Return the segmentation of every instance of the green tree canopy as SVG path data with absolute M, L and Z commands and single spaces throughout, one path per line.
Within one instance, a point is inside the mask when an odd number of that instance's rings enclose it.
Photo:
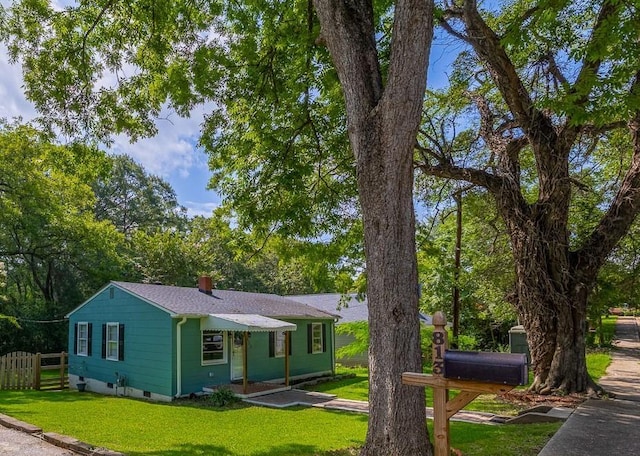
M 183 228 L 186 220 L 186 209 L 178 204 L 176 194 L 169 184 L 158 176 L 150 175 L 128 155 L 116 155 L 109 157 L 112 162 L 112 170 L 94 181 L 93 188 L 96 198 L 96 206 L 95 211 L 97 220 L 108 220 L 126 236 L 130 236 L 136 230 L 142 230 L 147 232 L 157 230 Z
M 0 303 L 0 313 L 18 318 L 44 320 L 61 319 L 66 312 L 109 279 L 120 266 L 117 248 L 121 241 L 121 236 L 110 223 L 95 220 L 93 210 L 95 199 L 89 183 L 108 170 L 108 161 L 101 151 L 75 143 L 66 146 L 53 144 L 47 136 L 32 127 L 3 124 L 0 133 L 0 257 L 6 277 L 5 293 Z M 46 348 L 48 341 L 54 344 L 58 343 L 56 337 L 47 338 L 45 329 L 42 349 Z M 21 337 L 17 334 L 13 338 L 15 343 Z

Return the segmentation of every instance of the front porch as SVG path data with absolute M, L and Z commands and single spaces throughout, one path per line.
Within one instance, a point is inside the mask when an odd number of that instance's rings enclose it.
M 211 314 L 207 317 L 200 320 L 201 331 L 227 331 L 233 341 L 230 348 L 231 368 L 231 383 L 224 386 L 231 390 L 236 396 L 243 399 L 268 394 L 279 391 L 286 391 L 290 389 L 289 382 L 291 332 L 298 328 L 295 324 L 276 319 L 253 314 Z M 248 357 L 249 338 L 252 333 L 269 333 L 273 344 L 271 357 L 275 356 L 276 344 L 276 334 L 281 335 L 280 346 L 284 360 L 284 385 L 275 383 L 255 381 L 250 381 L 248 377 Z M 222 385 L 202 388 L 204 392 L 212 392 L 223 386 Z M 224 341 L 220 345 L 224 348 Z

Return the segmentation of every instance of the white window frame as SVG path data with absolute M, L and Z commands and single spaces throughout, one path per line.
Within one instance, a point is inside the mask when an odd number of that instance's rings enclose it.
M 275 331 L 273 340 L 274 344 L 273 351 L 274 349 L 274 357 L 279 358 L 285 357 L 286 349 L 286 338 L 287 336 L 286 331 Z
M 88 356 L 89 346 L 88 347 L 89 341 L 89 322 L 77 322 L 77 338 L 76 342 L 77 346 L 77 351 L 76 355 L 81 356 Z M 84 327 L 84 337 L 82 336 L 83 332 Z M 83 341 L 84 343 L 84 349 L 83 346 Z
M 226 331 L 214 330 L 201 330 L 201 366 L 211 365 L 226 364 L 227 362 L 227 346 L 228 334 Z M 218 352 L 221 350 L 210 351 L 205 351 L 205 335 L 211 335 L 215 333 L 219 333 L 222 337 L 222 347 L 221 349 L 222 354 L 222 358 L 216 359 L 205 360 L 205 353 L 213 353 Z
M 119 359 L 119 322 L 107 322 L 106 325 L 106 333 L 105 337 L 106 349 L 105 357 L 107 360 L 118 361 Z M 110 328 L 115 328 L 115 340 L 110 338 L 111 333 Z
M 323 338 L 322 323 L 314 322 L 312 325 L 312 354 L 323 353 Z

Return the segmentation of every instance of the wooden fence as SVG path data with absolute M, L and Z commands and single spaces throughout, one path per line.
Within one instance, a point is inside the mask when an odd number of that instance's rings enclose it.
M 35 354 L 24 352 L 13 352 L 1 357 L 0 358 L 0 390 L 51 389 L 62 389 L 68 386 L 67 362 L 68 358 L 65 352 L 50 354 Z

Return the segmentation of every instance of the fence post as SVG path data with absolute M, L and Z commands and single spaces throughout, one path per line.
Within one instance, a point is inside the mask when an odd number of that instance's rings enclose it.
M 39 351 L 35 356 L 35 362 L 34 389 L 39 390 L 40 390 L 41 380 L 41 354 Z
M 66 364 L 65 357 L 66 359 L 66 354 L 63 350 L 61 353 L 60 360 L 60 388 L 64 390 L 65 382 L 65 368 Z

